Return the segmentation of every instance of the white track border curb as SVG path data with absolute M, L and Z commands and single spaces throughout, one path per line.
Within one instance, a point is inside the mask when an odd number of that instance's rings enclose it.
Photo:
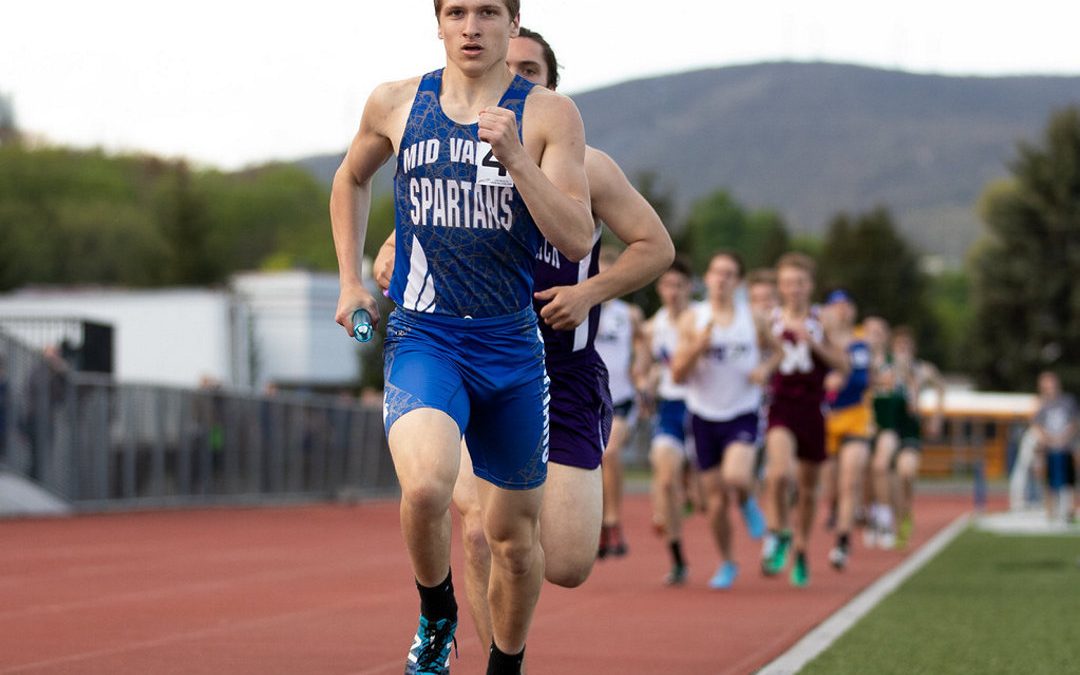
M 791 675 L 799 671 L 830 646 L 858 621 L 868 613 L 884 598 L 920 569 L 967 528 L 972 518 L 971 514 L 966 514 L 958 518 L 895 568 L 880 578 L 834 614 L 805 636 L 789 650 L 757 672 L 761 675 Z

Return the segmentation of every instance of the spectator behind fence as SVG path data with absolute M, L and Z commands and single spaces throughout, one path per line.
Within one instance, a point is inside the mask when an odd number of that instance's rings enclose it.
M 27 401 L 23 417 L 19 426 L 28 443 L 30 453 L 28 475 L 33 480 L 41 480 L 46 462 L 45 453 L 51 450 L 53 439 L 53 418 L 63 402 L 65 393 L 65 376 L 69 370 L 58 346 L 52 345 L 42 351 L 42 360 L 33 367 L 29 375 Z
M 1050 521 L 1074 518 L 1074 503 L 1075 469 L 1072 456 L 1077 439 L 1078 410 L 1076 401 L 1071 395 L 1063 393 L 1058 375 L 1046 370 L 1038 376 L 1038 386 L 1040 405 L 1033 424 L 1039 442 L 1038 455 L 1041 464 L 1045 470 L 1047 488 L 1046 499 L 1047 516 Z

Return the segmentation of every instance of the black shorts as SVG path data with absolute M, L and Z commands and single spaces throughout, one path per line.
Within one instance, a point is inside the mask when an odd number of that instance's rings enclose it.
M 627 419 L 631 415 L 634 409 L 635 402 L 632 398 L 613 404 L 613 414 L 615 418 Z

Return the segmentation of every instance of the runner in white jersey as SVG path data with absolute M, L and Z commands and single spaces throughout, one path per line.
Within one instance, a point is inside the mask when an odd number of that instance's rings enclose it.
M 597 555 L 602 559 L 608 556 L 620 557 L 627 553 L 628 548 L 621 524 L 621 515 L 624 475 L 622 459 L 622 451 L 628 441 L 633 423 L 637 392 L 636 381 L 640 379 L 640 360 L 637 356 L 641 353 L 643 317 L 640 308 L 615 298 L 602 304 L 595 344 L 595 348 L 607 368 L 614 415 L 609 440 L 602 459 L 603 497 L 603 514 L 600 538 Z M 618 258 L 615 251 L 603 248 L 600 257 L 600 274 Z
M 708 520 L 722 561 L 708 585 L 717 590 L 731 588 L 738 570 L 732 555 L 732 538 L 727 506 L 733 501 L 739 504 L 751 536 L 760 540 L 765 530 L 764 518 L 751 494 L 763 386 L 779 358 L 780 351 L 763 318 L 755 316 L 749 304 L 735 301 L 735 292 L 743 278 L 743 262 L 735 252 L 719 251 L 711 258 L 705 277 L 708 298 L 682 315 L 679 324 L 679 345 L 672 366 L 673 378 L 686 383 L 686 403 L 690 413 L 698 467 L 701 472 Z M 772 355 L 769 362 L 762 362 L 765 351 Z
M 684 477 L 688 462 L 686 442 L 687 418 L 684 387 L 672 378 L 671 365 L 679 340 L 677 322 L 690 306 L 691 270 L 687 261 L 677 257 L 671 267 L 657 282 L 657 291 L 663 305 L 649 321 L 646 328 L 651 363 L 648 387 L 649 401 L 655 399 L 655 422 L 649 457 L 652 470 L 653 523 L 656 529 L 664 537 L 671 556 L 671 569 L 663 581 L 669 585 L 680 585 L 686 581 L 687 567 L 681 544 L 682 522 L 681 508 L 684 501 Z
M 616 417 L 625 421 L 633 410 L 637 392 L 632 371 L 635 347 L 635 332 L 640 330 L 641 315 L 639 309 L 620 299 L 614 299 L 602 304 L 596 340 L 596 348 L 609 372 L 609 387 Z

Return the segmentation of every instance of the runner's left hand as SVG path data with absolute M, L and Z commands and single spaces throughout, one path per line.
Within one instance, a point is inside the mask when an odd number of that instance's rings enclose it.
M 558 330 L 571 330 L 576 328 L 586 319 L 593 304 L 583 291 L 577 286 L 558 286 L 534 293 L 534 298 L 539 301 L 548 303 L 540 310 L 540 317 L 552 328 Z

